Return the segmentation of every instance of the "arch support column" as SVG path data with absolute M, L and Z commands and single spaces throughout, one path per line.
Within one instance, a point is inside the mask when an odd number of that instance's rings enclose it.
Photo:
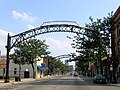
M 7 47 L 6 45 L 7 50 L 7 54 L 6 63 L 6 74 L 5 81 L 3 82 L 8 83 L 9 83 L 9 61 L 10 63 L 9 56 L 10 48 L 11 44 L 10 46 L 11 38 L 10 36 L 8 32 L 7 41 Z

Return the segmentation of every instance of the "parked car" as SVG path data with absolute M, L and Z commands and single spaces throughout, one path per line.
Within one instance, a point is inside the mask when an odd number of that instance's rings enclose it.
M 74 76 L 77 77 L 79 75 L 76 73 L 74 73 Z
M 101 74 L 98 74 L 94 76 L 93 82 L 98 84 L 102 84 L 106 83 L 106 81 L 105 77 Z
M 70 71 L 70 76 L 72 76 L 72 73 Z

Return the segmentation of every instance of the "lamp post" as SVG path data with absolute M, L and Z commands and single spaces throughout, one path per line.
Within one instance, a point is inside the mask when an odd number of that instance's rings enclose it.
M 112 82 L 112 78 L 113 66 L 114 65 L 110 64 L 110 82 Z
M 50 70 L 49 65 L 50 61 L 49 60 L 51 59 L 48 59 L 48 67 L 47 65 L 48 69 L 48 76 L 50 72 L 49 73 Z
M 20 61 L 19 61 L 19 81 L 21 81 L 21 59 L 23 58 L 21 57 L 21 48 L 19 50 L 20 51 L 20 56 L 19 59 Z M 21 46 L 20 46 L 21 47 Z

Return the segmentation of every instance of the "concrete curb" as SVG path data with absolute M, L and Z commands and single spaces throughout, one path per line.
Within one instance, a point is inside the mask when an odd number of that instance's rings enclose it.
M 59 75 L 55 76 L 46 76 L 41 78 L 37 78 L 35 79 L 31 78 L 21 79 L 21 81 L 10 80 L 10 82 L 8 83 L 4 83 L 4 80 L 0 80 L 0 87 L 1 87 L 13 84 L 18 84 L 32 81 L 41 80 L 48 79 L 54 77 L 60 76 L 62 75 Z

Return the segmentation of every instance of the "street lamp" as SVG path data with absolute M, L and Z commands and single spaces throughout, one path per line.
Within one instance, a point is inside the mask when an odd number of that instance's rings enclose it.
M 113 71 L 113 67 L 111 63 L 110 67 L 110 71 Z

